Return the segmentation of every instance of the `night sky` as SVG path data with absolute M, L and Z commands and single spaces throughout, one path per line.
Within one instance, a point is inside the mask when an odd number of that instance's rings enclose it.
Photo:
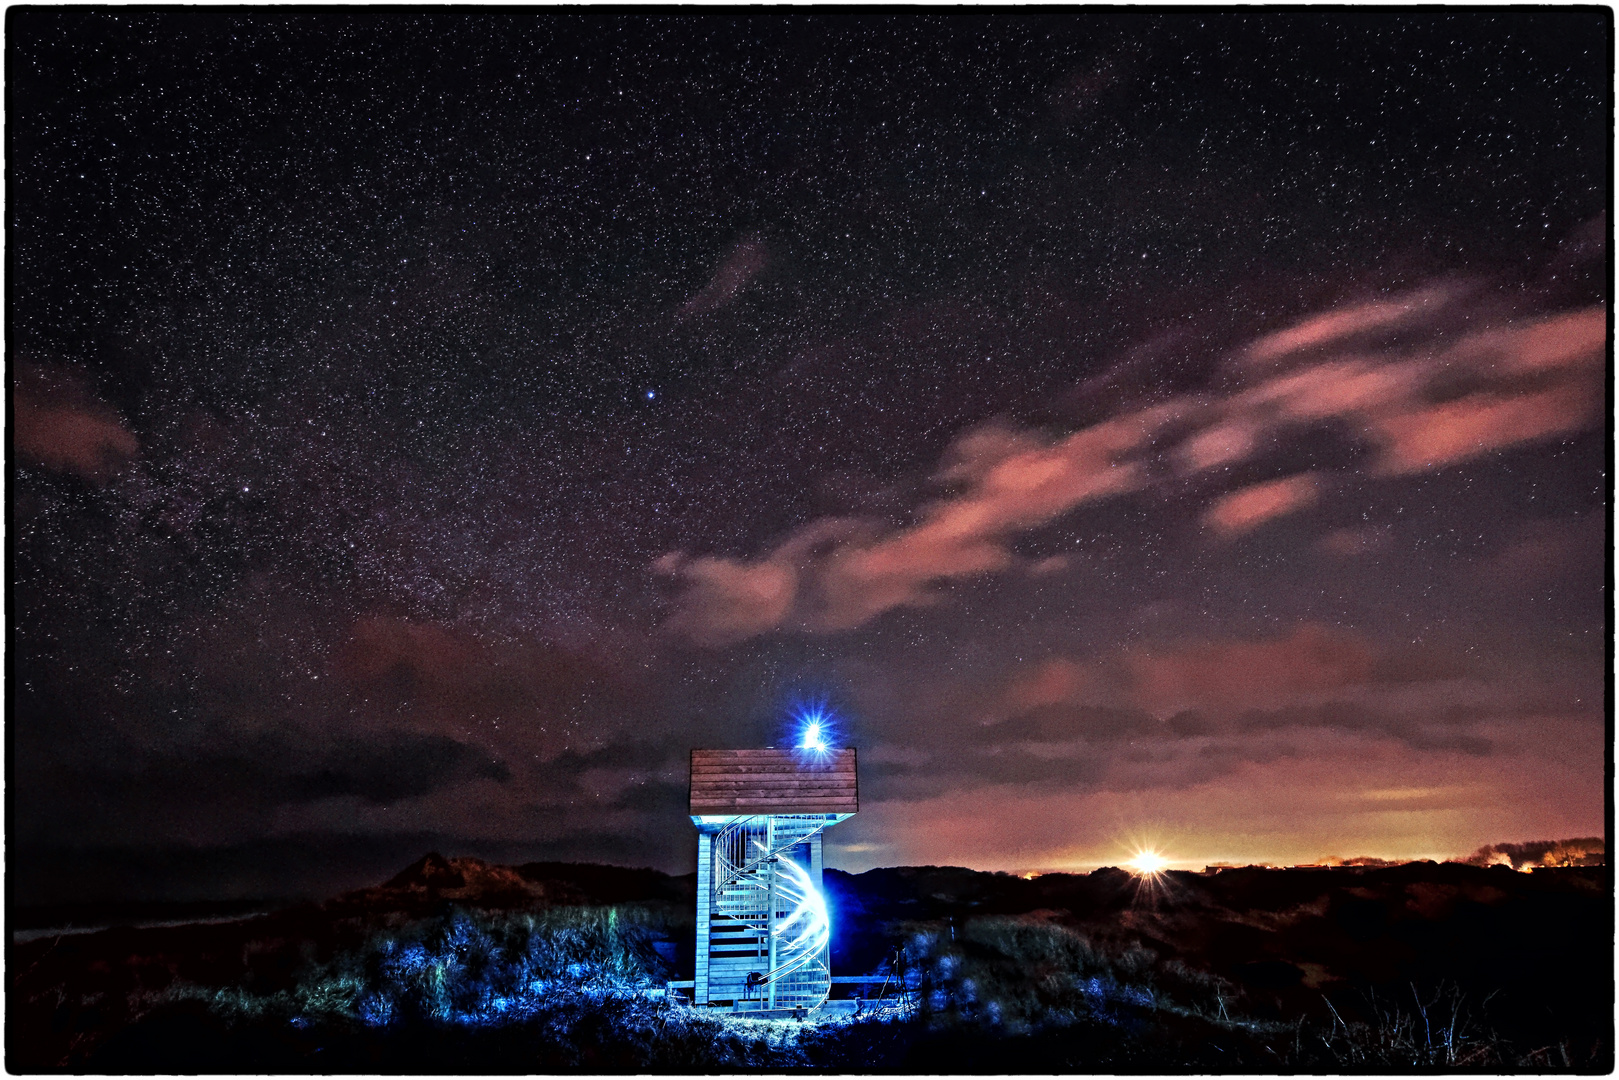
M 1440 11 L 797 11 L 12 9 L 7 12 L 7 298 L 10 387 L 7 863 L 15 902 L 313 894 L 376 881 L 430 848 L 509 861 L 559 857 L 691 869 L 685 762 L 690 748 L 786 744 L 795 710 L 830 709 L 835 742 L 860 749 L 862 813 L 827 836 L 829 866 L 952 864 L 1006 870 L 1114 865 L 1151 843 L 1177 864 L 1462 855 L 1485 843 L 1602 834 L 1608 549 L 1607 257 L 1613 18 L 1607 9 Z

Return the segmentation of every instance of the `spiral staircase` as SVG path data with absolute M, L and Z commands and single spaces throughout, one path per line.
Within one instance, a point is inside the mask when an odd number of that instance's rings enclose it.
M 749 967 L 743 999 L 737 1008 L 772 1010 L 817 1007 L 827 999 L 830 989 L 829 946 L 830 930 L 825 903 L 809 872 L 809 840 L 837 820 L 835 816 L 815 814 L 739 818 L 729 824 L 714 838 L 711 945 L 715 955 Z

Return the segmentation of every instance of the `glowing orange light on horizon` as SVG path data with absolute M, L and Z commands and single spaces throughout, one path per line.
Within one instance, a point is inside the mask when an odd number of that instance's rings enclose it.
M 1168 867 L 1168 862 L 1159 851 L 1150 848 L 1139 851 L 1127 865 L 1141 876 L 1153 876 L 1162 872 Z

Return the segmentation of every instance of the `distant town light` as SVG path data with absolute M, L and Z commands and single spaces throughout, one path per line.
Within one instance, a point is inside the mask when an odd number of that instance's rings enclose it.
M 1167 867 L 1167 861 L 1158 851 L 1151 849 L 1145 849 L 1138 852 L 1132 860 L 1127 865 L 1142 876 L 1152 876 L 1163 872 Z

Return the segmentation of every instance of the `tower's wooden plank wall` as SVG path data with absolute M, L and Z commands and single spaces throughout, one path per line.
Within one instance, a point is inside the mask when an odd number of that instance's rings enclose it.
M 818 752 L 787 748 L 739 750 L 692 750 L 691 759 L 690 814 L 695 815 L 752 815 L 798 813 L 857 813 L 858 803 L 855 749 L 847 748 Z

